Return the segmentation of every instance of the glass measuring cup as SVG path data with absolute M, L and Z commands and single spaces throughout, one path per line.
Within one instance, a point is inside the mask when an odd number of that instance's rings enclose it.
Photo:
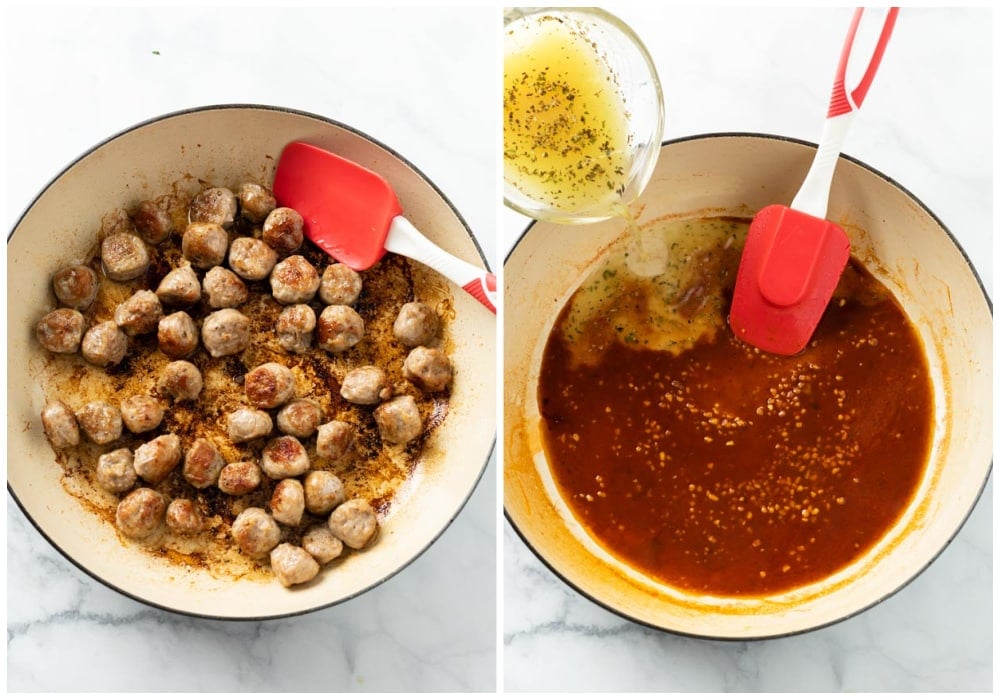
M 649 181 L 658 156 L 664 121 L 662 90 L 652 58 L 638 36 L 618 18 L 598 8 L 512 8 L 504 13 L 504 201 L 507 206 L 532 218 L 562 223 L 585 223 L 626 215 L 628 205 L 637 198 Z

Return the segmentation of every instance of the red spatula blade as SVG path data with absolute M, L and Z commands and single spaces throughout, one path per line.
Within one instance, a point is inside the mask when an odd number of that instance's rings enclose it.
M 737 276 L 729 323 L 737 337 L 763 350 L 784 355 L 795 355 L 806 347 L 828 304 L 849 257 L 850 245 L 846 234 L 836 224 L 781 205 L 772 205 L 760 210 L 751 223 Z
M 292 142 L 285 147 L 279 159 L 272 188 L 279 205 L 296 209 L 304 218 L 304 234 L 332 257 L 357 271 L 366 270 L 376 263 L 386 252 L 384 244 L 392 219 L 403 212 L 391 185 L 381 176 L 351 161 L 318 147 L 301 142 Z

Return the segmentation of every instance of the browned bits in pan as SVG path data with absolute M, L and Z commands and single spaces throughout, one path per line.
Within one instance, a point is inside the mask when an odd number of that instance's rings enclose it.
M 266 563 L 283 586 L 294 586 L 315 578 L 322 566 L 350 551 L 367 547 L 415 468 L 424 438 L 446 412 L 447 390 L 428 397 L 416 374 L 403 371 L 407 350 L 392 329 L 419 286 L 409 261 L 389 254 L 364 275 L 332 260 L 303 238 L 302 218 L 295 211 L 278 209 L 268 188 L 246 182 L 236 190 L 209 187 L 197 195 L 182 186 L 169 195 L 143 201 L 131 212 L 113 209 L 101 223 L 94 259 L 57 270 L 51 281 L 57 309 L 38 323 L 37 339 L 54 372 L 44 391 L 53 398 L 42 411 L 42 427 L 72 482 L 72 493 L 114 522 L 124 538 L 144 541 L 150 554 L 205 567 L 220 576 L 241 575 L 235 561 L 257 570 Z M 433 306 L 419 304 L 429 310 L 410 332 L 437 347 L 446 342 Z

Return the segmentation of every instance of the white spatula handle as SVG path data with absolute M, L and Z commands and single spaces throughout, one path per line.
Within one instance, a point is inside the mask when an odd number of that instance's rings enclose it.
M 868 66 L 857 87 L 849 93 L 845 88 L 844 81 L 856 34 L 864 9 L 859 7 L 855 12 L 842 50 L 835 78 L 829 109 L 816 155 L 802 186 L 791 204 L 791 208 L 821 219 L 826 218 L 831 183 L 844 139 L 854 115 L 861 106 L 880 63 L 898 14 L 898 8 L 890 8 L 883 21 L 883 26 Z
M 384 246 L 387 250 L 416 260 L 439 272 L 462 288 L 492 312 L 496 313 L 497 292 L 494 275 L 448 253 L 426 238 L 415 226 L 402 216 L 396 216 L 391 222 Z
M 829 197 L 832 180 L 845 137 L 854 116 L 854 111 L 834 117 L 828 117 L 824 122 L 822 135 L 813 162 L 800 188 L 789 207 L 820 219 L 826 219 Z

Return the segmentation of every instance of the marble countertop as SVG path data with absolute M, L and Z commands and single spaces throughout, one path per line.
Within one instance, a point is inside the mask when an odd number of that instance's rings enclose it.
M 172 111 L 211 104 L 254 103 L 295 108 L 347 123 L 395 149 L 418 167 L 446 194 L 473 230 L 492 268 L 496 270 L 495 103 L 493 51 L 499 14 L 495 9 L 287 9 L 234 6 L 227 8 L 7 9 L 3 26 L 7 55 L 7 147 L 4 221 L 9 231 L 36 194 L 69 162 L 100 141 L 139 122 Z M 184 617 L 154 609 L 112 591 L 74 567 L 46 542 L 7 496 L 7 690 L 16 691 L 480 691 L 496 688 L 497 466 L 493 456 L 472 497 L 447 531 L 409 567 L 368 593 L 337 606 L 295 618 L 263 622 L 225 622 Z
M 972 514 L 951 545 L 922 575 L 893 597 L 862 614 L 821 630 L 788 638 L 753 642 L 714 642 L 681 637 L 628 622 L 582 597 L 559 579 L 528 550 L 508 522 L 503 529 L 503 686 L 508 691 L 978 691 L 990 690 L 993 680 L 992 479 Z M 992 263 L 993 13 L 989 9 L 903 9 L 879 72 L 845 143 L 843 151 L 897 180 L 924 202 L 958 238 L 991 293 Z M 650 49 L 663 82 L 666 107 L 665 139 L 715 132 L 760 132 L 818 141 L 836 62 L 851 15 L 850 9 L 647 9 L 622 4 L 605 6 L 633 27 Z M 502 220 L 503 252 L 511 250 L 529 220 L 507 209 Z

